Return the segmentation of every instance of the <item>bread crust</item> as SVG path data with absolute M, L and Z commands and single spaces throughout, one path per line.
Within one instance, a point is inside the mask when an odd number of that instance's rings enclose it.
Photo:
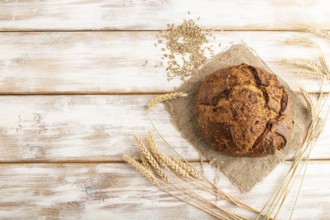
M 198 127 L 201 135 L 207 143 L 215 149 L 225 154 L 233 156 L 238 156 L 259 157 L 273 154 L 278 150 L 284 148 L 290 137 L 293 128 L 294 118 L 292 105 L 285 89 L 276 76 L 262 69 L 244 64 L 240 65 L 218 70 L 211 74 L 205 77 L 200 86 L 198 93 Z

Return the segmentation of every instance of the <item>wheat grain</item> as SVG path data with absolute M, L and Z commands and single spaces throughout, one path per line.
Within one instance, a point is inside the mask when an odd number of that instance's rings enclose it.
M 178 158 L 174 157 L 172 157 L 172 160 L 175 162 L 185 170 L 192 176 L 199 179 L 202 179 L 202 177 L 201 173 L 196 170 L 193 168 L 187 163 L 183 161 Z
M 151 100 L 147 106 L 147 109 L 150 110 L 156 105 L 163 102 L 175 99 L 179 97 L 185 97 L 189 94 L 181 92 L 180 92 L 171 92 L 173 93 L 169 93 L 162 95 L 160 95 Z
M 155 159 L 143 143 L 141 139 L 138 137 L 134 136 L 135 139 L 137 144 L 138 144 L 141 151 L 144 156 L 151 166 L 155 171 L 164 181 L 169 182 L 170 182 L 170 180 L 168 176 L 165 173 L 159 166 L 156 160 Z
M 178 77 L 182 80 L 190 76 L 206 61 L 205 50 L 205 45 L 208 41 L 207 38 L 212 36 L 209 30 L 202 30 L 194 21 L 190 19 L 191 20 L 184 20 L 182 24 L 177 26 L 173 24 L 167 24 L 168 27 L 166 31 L 161 31 L 158 36 L 158 40 L 165 43 L 166 47 L 161 49 L 164 53 L 163 55 L 167 60 L 168 67 L 166 68 L 168 80 Z M 180 60 L 184 61 L 179 64 L 176 62 Z M 172 64 L 176 63 L 176 65 Z
M 134 159 L 128 155 L 126 154 L 124 154 L 123 157 L 124 160 L 130 165 L 138 171 L 149 180 L 152 184 L 157 185 L 158 183 L 158 181 L 155 177 L 150 170 L 148 170 L 138 162 Z

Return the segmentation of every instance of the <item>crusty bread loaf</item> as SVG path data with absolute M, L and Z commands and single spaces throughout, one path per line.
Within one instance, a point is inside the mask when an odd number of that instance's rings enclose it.
M 225 154 L 233 156 L 243 156 L 256 157 L 269 155 L 274 153 L 285 146 L 292 131 L 293 125 L 293 110 L 289 99 L 287 93 L 276 76 L 262 69 L 244 64 L 240 65 L 218 70 L 206 77 L 201 84 L 198 93 L 198 125 L 201 135 L 208 144 L 217 150 Z

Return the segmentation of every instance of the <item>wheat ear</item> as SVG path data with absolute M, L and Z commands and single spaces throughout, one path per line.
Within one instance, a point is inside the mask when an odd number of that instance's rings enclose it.
M 158 148 L 156 145 L 156 143 L 153 134 L 150 132 L 148 132 L 148 134 L 145 138 L 146 141 L 149 147 L 150 151 L 154 157 L 161 167 L 165 167 L 166 165 L 166 163 L 164 161 L 164 157 L 162 153 Z
M 138 171 L 149 180 L 152 184 L 156 185 L 158 184 L 158 180 L 156 178 L 152 173 L 150 170 L 148 170 L 142 165 L 134 159 L 128 155 L 124 153 L 123 158 L 127 163 Z
M 210 204 L 221 210 L 228 215 L 236 217 L 232 219 L 241 219 L 236 215 L 231 213 L 223 209 L 208 201 L 204 198 L 198 194 L 188 186 L 181 180 L 179 176 L 175 176 L 175 172 L 176 173 L 182 176 L 184 171 L 177 170 L 180 168 L 178 168 L 173 165 L 173 160 L 172 162 L 168 159 L 169 157 L 160 151 L 156 145 L 154 137 L 150 131 L 146 137 L 146 139 L 147 143 L 154 158 L 158 158 L 165 161 L 164 163 L 166 167 L 169 171 L 170 173 L 174 174 L 174 180 L 177 180 L 182 183 L 178 185 L 180 185 L 186 189 L 182 193 L 180 189 L 176 188 L 176 186 L 172 186 L 175 188 L 170 187 L 176 191 L 177 192 L 179 192 L 187 197 L 187 198 L 182 201 L 188 202 L 187 201 L 186 199 L 192 199 L 189 197 L 191 197 L 200 201 L 201 202 Z M 174 168 L 174 171 L 171 171 L 167 166 Z M 139 144 L 139 146 L 142 142 L 140 139 Z M 202 204 L 198 204 L 204 208 Z M 187 190 L 188 192 L 185 191 Z
M 325 79 L 325 78 L 324 74 L 323 74 L 319 72 L 311 71 L 307 71 L 303 70 L 305 71 L 294 71 L 295 74 L 299 75 L 303 75 L 311 77 L 313 77 L 321 79 Z
M 146 142 L 147 142 L 151 152 L 158 162 L 160 164 L 164 164 L 165 166 L 169 165 L 172 169 L 172 170 L 176 170 L 176 173 L 180 174 L 186 177 L 190 176 L 195 177 L 199 179 L 203 179 L 205 178 L 207 180 L 201 173 L 191 167 L 188 163 L 176 158 L 173 158 L 173 159 L 169 157 L 165 154 L 160 151 L 156 144 L 153 134 L 150 131 L 146 137 Z M 260 213 L 258 211 L 250 207 L 231 197 L 223 192 L 222 190 L 218 189 L 218 194 L 223 193 L 226 199 L 232 202 L 238 206 L 243 207 L 256 213 Z M 194 185 L 195 185 L 212 193 L 214 193 L 213 189 L 207 190 L 208 187 L 203 184 L 201 185 L 198 183 L 190 182 Z
M 151 110 L 154 106 L 158 104 L 166 101 L 175 99 L 179 97 L 185 97 L 189 94 L 181 92 L 180 92 L 171 92 L 173 93 L 169 93 L 162 95 L 160 95 L 156 97 L 150 101 L 147 107 L 148 110 Z
M 275 213 L 274 219 L 277 219 L 285 201 L 298 175 L 303 168 L 299 166 L 306 154 L 307 161 L 308 162 L 311 151 L 314 147 L 316 142 L 317 137 L 315 137 L 315 128 L 317 124 L 318 118 L 324 106 L 325 101 L 323 104 L 321 98 L 323 94 L 323 90 L 321 89 L 320 96 L 316 102 L 313 101 L 311 96 L 307 94 L 306 90 L 301 90 L 304 98 L 309 106 L 308 108 L 312 111 L 311 119 L 311 123 L 309 127 L 302 146 L 297 152 L 294 158 L 290 169 L 288 173 L 269 201 L 266 204 L 262 210 L 262 212 L 265 210 L 267 205 L 269 205 L 266 215 L 270 216 L 274 211 Z M 291 219 L 301 188 L 304 177 L 306 170 L 307 163 L 306 164 L 303 176 L 300 185 L 296 199 L 292 210 L 290 215 L 290 219 Z M 328 118 L 330 111 L 329 107 L 325 117 Z M 319 126 L 323 129 L 324 122 Z M 255 218 L 258 219 L 259 215 Z
M 325 72 L 330 72 L 329 69 L 329 68 L 324 57 L 323 56 L 319 56 L 319 61 L 321 65 Z
M 174 172 L 183 177 L 190 177 L 189 173 L 185 170 L 178 164 L 173 160 L 169 157 L 163 153 L 162 153 L 161 157 L 162 157 L 166 165 L 167 166 L 171 168 Z
M 151 168 L 149 163 L 146 158 L 144 154 L 141 153 L 141 158 L 140 156 L 141 162 L 141 163 L 146 169 L 151 170 Z
M 312 47 L 319 48 L 319 45 L 317 44 L 313 41 L 309 39 L 305 38 L 299 38 L 295 39 L 289 39 L 285 41 L 287 44 L 292 45 L 299 45 L 308 47 Z
M 228 200 L 237 205 L 240 207 L 242 206 L 249 210 L 253 211 L 255 213 L 259 214 L 260 212 L 254 208 L 249 206 L 245 204 L 239 200 L 222 191 L 222 190 L 218 188 L 218 190 L 222 192 L 227 198 Z M 183 160 L 185 159 L 174 149 L 174 148 L 171 144 L 167 142 L 151 119 L 149 112 L 147 113 L 148 117 L 148 118 L 152 126 L 159 136 L 166 144 L 177 156 Z M 214 183 L 207 178 L 202 175 L 203 179 L 213 187 L 217 187 Z M 263 216 L 262 213 L 261 216 Z M 241 205 L 238 205 L 239 204 Z
M 184 177 L 188 177 L 190 176 L 188 172 L 185 170 L 178 164 L 172 159 L 168 156 L 159 150 L 154 139 L 154 136 L 149 131 L 149 133 L 146 137 L 147 142 L 153 154 L 158 160 L 160 163 L 166 167 L 169 167 L 179 175 Z
M 312 61 L 309 61 L 309 63 L 305 62 L 305 66 L 304 67 L 310 70 L 305 70 L 295 71 L 296 74 L 301 75 L 311 76 L 326 80 L 330 80 L 330 72 L 327 64 L 323 56 L 320 56 L 319 59 L 320 65 Z M 295 61 L 294 60 L 291 64 L 297 65 L 297 66 L 301 66 L 303 64 L 301 63 L 298 65 Z M 304 61 L 300 61 L 302 62 Z M 287 61 L 286 63 L 288 63 Z M 312 67 L 313 66 L 315 67 Z
M 187 163 L 183 161 L 178 158 L 174 157 L 172 157 L 173 162 L 174 161 L 185 170 L 192 176 L 199 179 L 202 179 L 202 176 L 200 172 L 199 172 L 193 168 Z
M 314 27 L 308 26 L 304 26 L 304 30 L 308 32 L 310 32 L 320 36 L 326 38 L 330 40 L 330 32 L 327 30 L 323 29 L 320 27 Z
M 323 70 L 323 72 L 325 79 L 330 80 L 330 71 L 329 66 L 328 66 L 324 56 L 323 54 L 319 56 L 319 61 Z
M 287 64 L 291 64 L 300 67 L 317 72 L 322 72 L 321 66 L 317 63 L 313 61 L 305 59 L 282 59 L 282 63 L 283 62 Z
M 169 183 L 170 181 L 170 179 L 169 178 L 159 166 L 157 162 L 145 145 L 143 144 L 142 140 L 138 137 L 134 136 L 135 139 L 137 144 L 138 144 L 141 151 L 144 156 L 151 166 L 160 177 L 165 181 Z

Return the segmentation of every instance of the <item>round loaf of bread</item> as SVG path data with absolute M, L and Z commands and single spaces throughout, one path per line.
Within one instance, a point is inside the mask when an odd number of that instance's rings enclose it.
M 217 150 L 225 154 L 233 156 L 241 156 L 258 157 L 273 154 L 278 150 L 284 148 L 290 137 L 293 127 L 294 120 L 292 107 L 286 91 L 276 76 L 262 69 L 244 64 L 236 66 L 221 69 L 205 77 L 200 86 L 198 93 L 198 125 L 201 135 L 208 144 Z

